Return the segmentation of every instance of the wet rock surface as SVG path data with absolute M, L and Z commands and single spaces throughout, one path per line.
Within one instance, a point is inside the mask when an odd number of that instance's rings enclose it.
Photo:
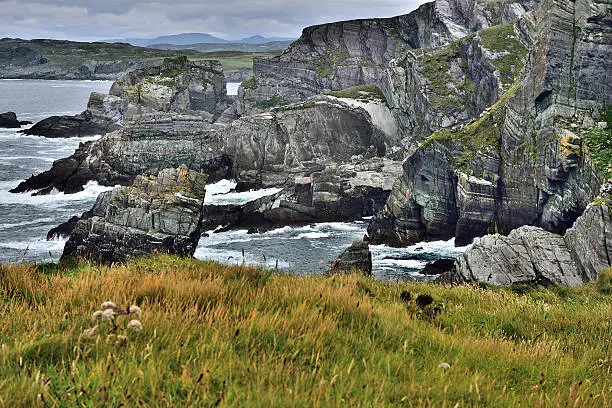
M 0 113 L 0 128 L 19 128 L 24 125 L 31 124 L 31 122 L 25 121 L 20 121 L 17 119 L 17 115 L 13 112 Z
M 332 266 L 331 273 L 344 272 L 350 273 L 352 272 L 359 271 L 368 276 L 372 274 L 372 255 L 369 249 L 369 244 L 364 241 L 358 241 L 346 250 L 334 261 L 332 261 Z
M 131 186 L 119 188 L 100 195 L 92 211 L 91 217 L 78 222 L 65 246 L 61 261 L 68 262 L 76 258 L 84 258 L 105 263 L 121 262 L 130 258 L 149 255 L 155 253 L 167 253 L 185 256 L 193 256 L 201 234 L 203 202 L 207 177 L 182 167 L 177 169 L 167 169 L 160 172 L 156 177 L 143 175 L 137 177 Z

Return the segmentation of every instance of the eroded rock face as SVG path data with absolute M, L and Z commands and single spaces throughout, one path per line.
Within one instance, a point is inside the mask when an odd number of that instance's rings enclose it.
M 498 285 L 508 285 L 526 283 L 563 285 L 574 286 L 594 280 L 603 269 L 612 266 L 612 228 L 611 222 L 612 187 L 608 184 L 602 187 L 601 194 L 576 221 L 573 227 L 562 236 L 549 232 L 537 227 L 525 226 L 512 231 L 508 236 L 497 235 L 488 235 L 482 238 L 476 238 L 473 246 L 456 259 L 456 270 L 453 277 L 458 282 L 481 281 Z
M 601 183 L 601 176 L 591 163 L 585 146 L 579 135 L 585 123 L 594 123 L 599 113 L 605 110 L 604 101 L 612 98 L 612 86 L 605 79 L 611 70 L 612 43 L 609 39 L 610 27 L 609 13 L 604 4 L 593 0 L 570 2 L 546 0 L 538 10 L 523 17 L 516 26 L 516 34 L 532 47 L 522 79 L 478 120 L 460 128 L 443 129 L 433 134 L 404 164 L 404 174 L 397 182 L 385 208 L 371 223 L 369 230 L 372 242 L 403 246 L 423 240 L 456 238 L 457 245 L 461 245 L 490 231 L 509 232 L 523 225 L 534 225 L 562 235 L 596 196 Z M 602 78 L 605 84 L 595 87 L 591 78 Z
M 184 58 L 165 59 L 161 65 L 142 68 L 128 73 L 113 84 L 108 95 L 97 93 L 91 93 L 87 110 L 76 116 L 56 116 L 45 119 L 23 132 L 26 134 L 53 137 L 76 137 L 98 135 L 117 130 L 134 122 L 158 119 L 164 115 L 189 115 L 206 124 L 213 123 L 227 107 L 226 84 L 221 65 L 218 61 L 206 61 L 192 62 Z
M 497 2 L 464 0 L 438 1 L 425 4 L 412 13 L 391 18 L 355 20 L 319 25 L 306 28 L 299 39 L 295 42 L 279 57 L 268 59 L 255 59 L 254 64 L 254 76 L 243 88 L 239 96 L 240 103 L 236 110 L 239 115 L 251 112 L 254 102 L 268 100 L 276 95 L 288 102 L 300 101 L 326 90 L 339 90 L 363 84 L 375 84 L 384 89 L 388 89 L 385 68 L 390 61 L 401 56 L 406 50 L 442 46 L 450 43 L 480 29 L 513 20 L 537 6 L 538 1 L 520 0 L 508 0 Z
M 156 177 L 142 175 L 137 177 L 131 186 L 119 188 L 99 195 L 91 217 L 78 222 L 65 246 L 61 261 L 68 262 L 75 258 L 84 258 L 105 263 L 122 262 L 130 258 L 149 255 L 156 252 L 190 256 L 194 253 L 201 234 L 203 204 L 207 179 L 205 175 L 189 171 L 185 166 L 174 170 L 170 169 L 161 171 Z

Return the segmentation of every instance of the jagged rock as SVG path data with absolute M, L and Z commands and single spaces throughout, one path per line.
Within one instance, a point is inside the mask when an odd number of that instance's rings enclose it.
M 56 116 L 45 119 L 23 132 L 24 134 L 52 137 L 77 137 L 97 135 L 115 131 L 128 123 L 155 120 L 170 120 L 170 116 L 186 115 L 197 121 L 209 124 L 216 120 L 227 105 L 226 84 L 221 65 L 218 61 L 204 61 L 192 62 L 183 57 L 165 59 L 161 65 L 143 68 L 130 72 L 113 83 L 108 95 L 92 93 L 89 100 L 87 110 L 76 116 Z
M 573 227 L 566 232 L 564 237 L 536 227 L 524 226 L 512 231 L 509 236 L 491 235 L 476 239 L 473 246 L 456 259 L 456 270 L 453 277 L 456 281 L 481 281 L 499 285 L 510 285 L 516 283 L 531 283 L 575 286 L 584 282 L 594 281 L 602 270 L 612 266 L 612 187 L 608 183 L 602 187 L 601 194 L 576 221 Z
M 455 259 L 440 259 L 433 262 L 429 263 L 418 273 L 429 276 L 432 275 L 441 275 L 447 273 L 453 273 L 455 269 Z
M 460 281 L 480 281 L 498 285 L 527 284 L 549 284 L 575 286 L 584 283 L 568 250 L 562 236 L 545 231 L 539 227 L 525 226 L 512 231 L 509 236 L 491 235 L 475 239 L 474 245 L 463 254 L 457 258 L 456 271 Z
M 340 255 L 336 260 L 332 262 L 332 273 L 337 272 L 350 272 L 359 271 L 368 276 L 372 274 L 372 255 L 369 249 L 369 243 L 362 241 L 357 241 Z
M 296 41 L 280 56 L 273 58 L 258 58 L 253 61 L 254 78 L 243 85 L 234 109 L 238 116 L 252 113 L 258 102 L 269 100 L 276 96 L 288 102 L 295 102 L 306 99 L 325 90 L 339 90 L 363 84 L 376 84 L 386 89 L 386 65 L 392 60 L 399 57 L 405 50 L 440 46 L 448 44 L 477 30 L 513 20 L 537 6 L 538 1 L 522 0 L 508 0 L 497 2 L 465 0 L 439 1 L 424 4 L 412 13 L 391 18 L 355 20 L 338 22 L 305 28 L 300 38 Z
M 20 121 L 17 119 L 17 115 L 13 112 L 0 113 L 0 128 L 19 128 L 24 125 L 31 124 L 31 122 L 25 121 Z
M 149 255 L 156 252 L 192 256 L 195 250 L 201 234 L 202 220 L 202 211 L 206 182 L 206 176 L 181 167 L 175 170 L 167 169 L 160 172 L 157 177 L 142 175 L 137 177 L 131 186 L 114 189 L 99 196 L 91 217 L 78 222 L 65 246 L 61 261 L 68 262 L 76 258 L 85 258 L 106 263 L 125 261 L 129 258 Z
M 572 228 L 568 229 L 564 238 L 567 246 L 571 253 L 580 273 L 585 281 L 593 281 L 603 269 L 612 265 L 612 184 L 608 183 L 603 186 L 597 199 L 589 205 L 583 214 L 577 219 Z
M 576 137 L 578 129 L 570 130 L 569 123 L 585 123 L 584 118 L 605 110 L 604 101 L 612 99 L 612 86 L 608 80 L 596 86 L 590 78 L 605 77 L 610 70 L 612 42 L 608 41 L 610 22 L 606 6 L 594 0 L 580 0 L 568 3 L 557 0 L 544 0 L 537 11 L 524 15 L 516 24 L 516 36 L 531 47 L 525 72 L 518 83 L 476 121 L 464 127 L 438 130 L 404 163 L 404 173 L 397 182 L 383 211 L 372 220 L 369 231 L 372 242 L 404 247 L 421 240 L 456 238 L 456 244 L 461 245 L 490 231 L 506 233 L 523 225 L 534 225 L 562 235 L 573 223 L 597 194 L 602 178 L 591 162 L 583 141 Z

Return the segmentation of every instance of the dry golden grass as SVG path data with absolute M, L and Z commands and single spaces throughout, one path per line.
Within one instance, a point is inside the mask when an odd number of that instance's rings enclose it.
M 302 406 L 306 407 L 347 406 L 489 406 L 610 407 L 612 368 L 612 296 L 594 284 L 573 289 L 537 290 L 517 287 L 515 291 L 478 286 L 386 285 L 358 275 L 326 277 L 299 277 L 269 273 L 254 269 L 159 256 L 109 268 L 86 265 L 63 271 L 47 266 L 17 265 L 0 267 L 0 406 L 255 406 Z M 138 304 L 142 308 L 144 331 L 130 334 L 125 344 L 106 337 L 110 327 L 101 327 L 98 336 L 84 337 L 83 331 L 92 326 L 90 315 L 107 299 L 122 305 Z M 431 295 L 442 312 L 437 315 L 400 300 L 401 292 Z M 444 361 L 452 366 L 445 370 L 438 367 Z

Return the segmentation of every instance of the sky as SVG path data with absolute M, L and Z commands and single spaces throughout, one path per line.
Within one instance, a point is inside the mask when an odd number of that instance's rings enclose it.
M 356 18 L 387 17 L 408 13 L 427 1 L 422 0 L 209 0 L 19 0 L 0 1 L 0 37 L 68 39 L 82 41 L 123 38 L 145 38 L 190 32 L 208 33 L 226 39 L 237 39 L 253 35 L 298 38 L 303 28 L 311 25 Z

